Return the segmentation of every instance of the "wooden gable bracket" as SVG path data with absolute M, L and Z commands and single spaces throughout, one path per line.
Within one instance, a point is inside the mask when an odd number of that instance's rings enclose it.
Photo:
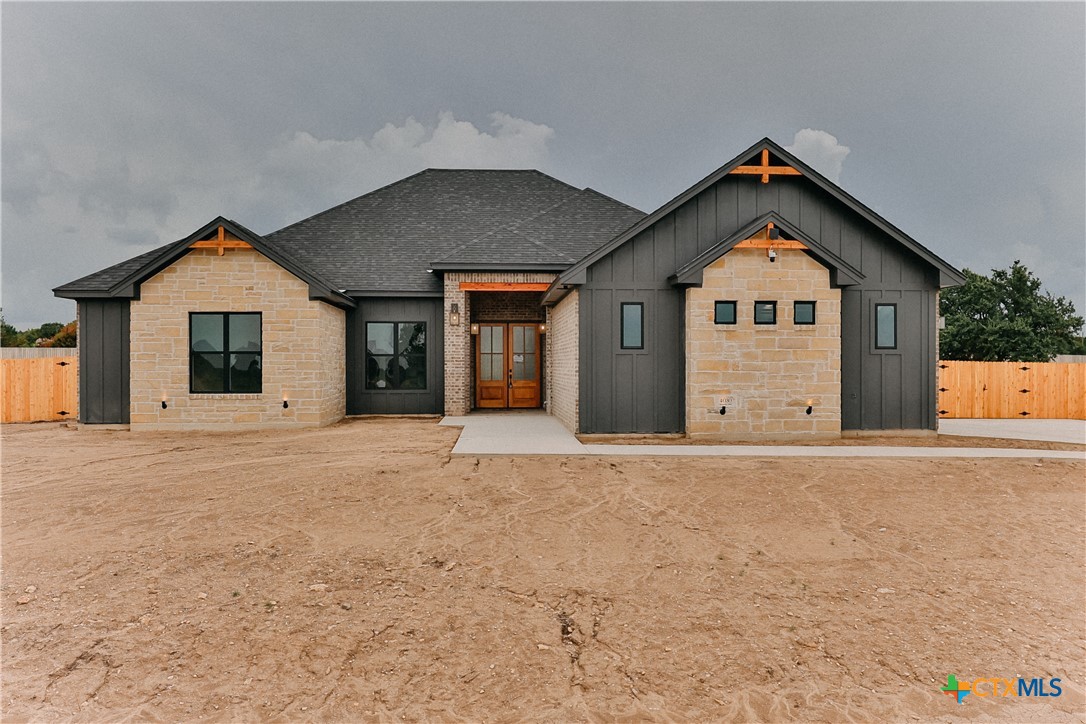
M 800 171 L 790 166 L 771 166 L 769 163 L 769 150 L 764 148 L 761 152 L 761 164 L 756 166 L 739 166 L 729 172 L 730 174 L 751 175 L 760 175 L 762 184 L 768 184 L 770 175 L 802 175 Z
M 218 255 L 223 256 L 226 249 L 248 249 L 252 248 L 250 244 L 232 235 L 227 235 L 223 226 L 219 225 L 216 238 L 193 242 L 189 248 L 213 248 L 218 250 Z
M 799 241 L 795 240 L 780 238 L 775 239 L 771 238 L 771 233 L 774 228 L 774 222 L 768 222 L 767 226 L 761 231 L 754 236 L 743 240 L 737 243 L 734 248 L 778 249 L 789 249 L 806 250 L 808 247 Z

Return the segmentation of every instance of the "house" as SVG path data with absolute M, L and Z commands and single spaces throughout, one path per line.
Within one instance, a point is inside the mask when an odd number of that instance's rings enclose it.
M 77 300 L 80 329 L 80 421 L 89 424 L 129 424 L 132 429 L 226 429 L 322 425 L 357 414 L 465 414 L 475 409 L 544 408 L 572 430 L 584 433 L 676 433 L 720 439 L 839 435 L 853 431 L 936 429 L 937 296 L 941 287 L 963 283 L 960 272 L 769 139 L 763 139 L 648 215 L 593 190 L 576 188 L 537 171 L 427 170 L 264 236 L 219 217 L 188 237 L 54 289 L 55 295 Z

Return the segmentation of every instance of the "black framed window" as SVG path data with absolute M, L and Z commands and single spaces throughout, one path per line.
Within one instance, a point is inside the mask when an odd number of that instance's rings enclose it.
M 893 303 L 875 304 L 875 349 L 897 349 L 896 309 L 897 305 Z
M 724 324 L 733 325 L 737 323 L 737 301 L 715 301 L 714 320 L 714 324 Z
M 621 303 L 621 349 L 644 349 L 644 344 L 643 336 L 644 328 L 643 303 Z
M 260 393 L 262 389 L 262 313 L 194 313 L 189 314 L 190 324 L 190 393 Z
M 794 301 L 794 314 L 793 321 L 795 325 L 815 325 L 815 309 L 816 305 L 815 301 Z
M 777 301 L 756 301 L 754 304 L 754 323 L 772 325 L 777 323 Z
M 426 322 L 366 322 L 366 379 L 365 388 L 369 390 L 425 390 L 427 385 L 426 374 Z

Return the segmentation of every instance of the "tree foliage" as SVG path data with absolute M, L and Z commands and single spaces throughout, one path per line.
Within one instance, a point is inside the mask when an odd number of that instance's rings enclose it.
M 36 346 L 51 347 L 75 347 L 77 339 L 76 322 L 71 322 L 66 325 L 58 322 L 47 322 L 38 327 L 25 330 L 19 330 L 5 321 L 0 312 L 0 346 L 7 347 L 32 347 Z
M 1084 319 L 1076 315 L 1074 305 L 1064 297 L 1055 297 L 1041 289 L 1041 281 L 1017 260 L 1007 270 L 993 270 L 990 278 L 964 269 L 967 280 L 964 285 L 942 291 L 940 299 L 940 313 L 946 320 L 945 328 L 940 334 L 940 358 L 949 360 L 1050 362 L 1057 354 L 1076 353 L 1082 344 L 1081 331 Z

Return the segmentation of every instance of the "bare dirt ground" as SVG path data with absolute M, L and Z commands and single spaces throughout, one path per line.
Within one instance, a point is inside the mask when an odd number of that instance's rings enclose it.
M 219 434 L 143 434 L 77 431 L 53 425 L 5 426 L 2 432 L 2 715 L 4 720 L 625 720 L 931 720 L 1082 721 L 1086 716 L 1086 466 L 1081 461 L 868 459 L 451 458 L 458 430 L 419 420 L 355 420 L 317 431 Z M 962 678 L 1061 677 L 1060 698 L 951 698 L 938 692 L 950 673 Z

